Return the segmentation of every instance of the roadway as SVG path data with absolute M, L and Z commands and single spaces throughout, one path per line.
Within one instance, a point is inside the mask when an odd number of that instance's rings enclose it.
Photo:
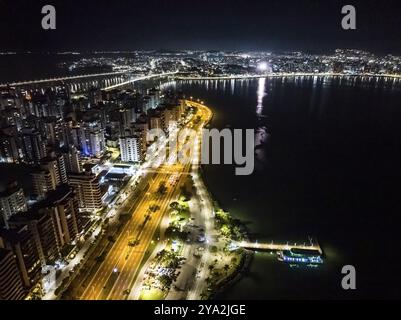
M 26 85 L 41 84 L 49 82 L 55 82 L 73 80 L 89 78 L 98 77 L 108 76 L 119 75 L 130 72 L 128 71 L 120 71 L 118 72 L 113 72 L 94 74 L 88 74 L 73 76 L 49 78 L 46 79 L 32 80 L 9 83 L 0 84 L 0 86 L 7 86 L 5 85 L 14 86 L 21 86 Z
M 232 75 L 212 76 L 176 76 L 174 80 L 219 80 L 242 79 L 264 78 L 273 77 L 304 77 L 302 76 L 311 77 L 353 77 L 384 78 L 401 80 L 401 75 L 389 74 L 360 73 L 356 74 L 333 73 L 333 72 L 308 73 L 296 72 L 292 73 L 286 72 L 275 72 L 277 73 L 257 74 Z M 41 84 L 53 82 L 58 82 L 90 78 L 99 77 L 103 77 L 126 74 L 133 71 L 127 70 L 129 71 L 123 71 L 93 74 L 89 74 L 73 76 L 49 78 L 45 79 L 32 80 L 9 83 L 4 83 L 0 84 L 0 88 L 8 85 L 14 87 L 28 85 Z M 179 73 L 179 71 L 170 72 L 150 75 L 140 77 L 104 88 L 105 90 L 109 90 L 138 81 L 177 74 Z
M 0 84 L 0 87 L 5 86 L 9 86 L 14 87 L 39 84 L 58 82 L 91 78 L 113 76 L 125 74 L 132 72 L 133 71 L 121 71 L 117 72 L 113 72 L 94 74 L 89 74 L 65 77 L 59 77 L 43 79 L 23 81 L 10 83 L 6 83 Z M 131 83 L 138 81 L 144 80 L 176 74 L 178 71 L 168 72 L 157 74 L 152 74 L 136 78 L 117 84 L 105 88 L 104 90 L 109 90 Z
M 159 171 L 149 175 L 143 180 L 143 184 L 149 182 L 149 190 L 140 195 L 140 199 L 138 204 L 130 208 L 129 212 L 132 216 L 122 229 L 101 265 L 80 284 L 83 286 L 83 292 L 79 298 L 86 300 L 108 299 L 113 300 L 126 299 L 129 292 L 146 253 L 150 254 L 149 247 L 162 218 L 169 209 L 169 204 L 178 197 L 181 191 L 179 187 L 187 175 L 182 173 L 188 173 L 191 167 L 190 161 L 185 164 L 171 164 L 167 162 L 159 167 Z M 174 185 L 167 185 L 170 175 L 170 171 L 180 175 L 178 182 Z M 158 193 L 159 185 L 165 181 L 167 188 L 165 194 Z M 127 245 L 131 239 L 137 241 L 137 245 L 133 247 Z M 150 206 L 158 206 L 158 210 L 151 212 L 149 210 Z M 178 143 L 177 150 L 182 146 Z M 202 117 L 202 110 L 200 114 Z
M 214 243 L 213 233 L 215 233 L 213 221 L 213 207 L 212 202 L 199 174 L 199 167 L 201 140 L 201 128 L 210 121 L 212 114 L 210 110 L 202 104 L 191 101 L 186 101 L 187 105 L 193 106 L 197 107 L 203 118 L 196 127 L 197 135 L 194 140 L 194 147 L 191 162 L 191 171 L 187 173 L 183 171 L 182 175 L 191 175 L 197 192 L 193 196 L 189 203 L 191 215 L 191 227 L 188 227 L 189 235 L 189 242 L 184 242 L 181 255 L 186 258 L 185 262 L 180 270 L 180 274 L 166 297 L 167 300 L 178 300 L 187 298 L 188 293 L 191 293 L 191 298 L 198 299 L 201 297 L 201 293 L 205 290 L 207 266 L 210 262 L 210 256 L 208 247 Z M 139 298 L 146 270 L 149 266 L 154 255 L 165 247 L 166 243 L 161 241 L 154 250 L 153 255 L 148 258 L 147 262 L 142 268 L 132 288 L 128 299 L 135 300 Z M 203 244 L 198 242 L 198 236 L 204 232 L 208 240 Z M 203 248 L 202 258 L 194 257 L 199 247 Z M 197 287 L 192 291 L 192 287 Z M 195 277 L 196 273 L 199 276 Z
M 149 75 L 140 77 L 133 79 L 117 84 L 105 88 L 102 90 L 108 91 L 119 87 L 133 83 L 138 81 L 147 80 L 152 78 L 163 77 L 176 74 L 179 72 L 177 71 L 173 71 L 175 72 L 170 72 L 158 74 Z
M 215 244 L 215 236 L 217 233 L 214 224 L 214 212 L 212 199 L 199 173 L 200 153 L 200 149 L 198 149 L 197 157 L 197 161 L 193 167 L 192 174 L 194 180 L 194 184 L 198 192 L 197 196 L 199 198 L 201 210 L 197 213 L 196 212 L 197 219 L 202 221 L 201 224 L 203 225 L 206 238 L 206 243 L 204 252 L 200 260 L 198 263 L 196 276 L 188 292 L 187 297 L 188 300 L 198 300 L 202 298 L 202 294 L 207 288 L 207 284 L 206 279 L 209 273 L 208 266 L 211 262 L 210 247 Z M 205 107 L 203 103 L 199 103 L 192 101 L 187 103 L 204 111 L 206 115 L 204 125 L 210 121 L 212 117 L 212 113 L 210 109 Z M 198 138 L 202 138 L 201 134 Z

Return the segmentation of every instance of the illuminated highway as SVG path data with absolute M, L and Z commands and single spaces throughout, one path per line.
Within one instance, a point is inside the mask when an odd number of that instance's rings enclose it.
M 138 81 L 147 80 L 152 78 L 163 77 L 176 74 L 179 72 L 177 71 L 173 72 L 170 72 L 158 74 L 149 75 L 132 79 L 121 83 L 117 84 L 104 88 L 106 91 L 114 89 L 125 85 L 133 83 Z
M 61 82 L 66 81 L 83 79 L 99 77 L 115 76 L 129 73 L 131 71 L 121 71 L 117 72 L 113 72 L 94 74 L 89 74 L 73 76 L 61 77 L 43 79 L 35 80 L 25 81 L 10 83 L 6 83 L 0 84 L 0 86 L 8 86 L 15 87 L 27 85 L 32 85 L 48 83 L 55 82 Z M 107 87 L 103 90 L 109 90 L 128 84 L 138 81 L 144 80 L 176 74 L 178 71 L 173 72 L 169 72 L 157 74 L 152 74 L 135 78 L 130 80 Z
M 80 285 L 82 289 L 79 295 L 79 299 L 89 300 L 108 299 L 112 300 L 125 299 L 129 293 L 139 269 L 162 218 L 168 211 L 170 203 L 178 197 L 181 191 L 179 187 L 190 171 L 192 155 L 185 164 L 174 164 L 164 163 L 154 173 L 150 172 L 141 180 L 142 185 L 149 183 L 149 188 L 144 190 L 139 197 L 138 203 L 130 203 L 127 210 L 132 216 L 128 222 L 123 227 L 110 250 L 106 255 L 104 260 L 96 270 L 90 272 Z M 167 182 L 172 173 L 179 174 L 179 178 L 178 183 L 168 186 Z M 166 183 L 166 191 L 163 195 L 158 190 L 161 183 Z M 204 117 L 204 109 L 198 109 L 198 115 Z M 200 125 L 204 123 L 203 120 L 200 124 L 194 125 L 194 129 L 199 129 Z M 149 209 L 152 206 L 157 206 L 157 210 L 153 211 Z M 136 242 L 136 246 L 129 246 L 130 241 Z M 180 150 L 181 144 L 179 143 L 176 150 Z
M 183 247 L 182 256 L 186 257 L 186 262 L 180 270 L 180 279 L 176 286 L 185 288 L 178 290 L 171 289 L 166 298 L 168 300 L 191 299 L 200 299 L 202 292 L 206 289 L 207 285 L 206 279 L 208 272 L 207 267 L 210 263 L 211 256 L 207 248 L 214 244 L 214 239 L 213 235 L 218 234 L 214 227 L 214 213 L 212 201 L 199 173 L 200 152 L 202 135 L 201 129 L 209 122 L 212 116 L 212 111 L 201 103 L 193 101 L 186 101 L 187 105 L 198 108 L 200 112 L 202 119 L 196 127 L 197 133 L 193 140 L 194 146 L 191 163 L 192 163 L 190 172 L 186 173 L 182 173 L 182 175 L 191 174 L 196 192 L 193 196 L 193 207 L 191 210 L 191 215 L 192 223 L 204 229 L 206 240 L 204 249 L 202 259 L 196 259 L 193 255 L 199 246 L 199 242 L 184 242 Z M 148 266 L 151 259 L 150 257 L 147 264 L 143 266 L 141 271 L 131 290 L 130 299 L 138 299 L 140 295 L 142 282 L 145 278 L 144 273 Z M 160 243 L 155 250 L 157 253 L 165 247 L 164 243 Z M 198 276 L 194 278 L 193 270 L 198 270 Z
M 247 74 L 233 75 L 211 76 L 185 76 L 179 75 L 179 71 L 173 71 L 175 72 L 170 72 L 148 75 L 135 78 L 103 88 L 106 90 L 111 90 L 135 82 L 160 77 L 177 75 L 173 78 L 176 80 L 223 80 L 244 79 L 248 79 L 276 77 L 339 77 L 352 78 L 356 77 L 369 78 L 380 78 L 401 80 L 401 75 L 387 74 L 364 73 L 350 74 L 326 72 L 324 73 L 302 73 L 298 72 L 294 73 L 284 72 L 280 72 L 261 74 Z M 94 78 L 99 77 L 116 76 L 126 74 L 132 72 L 128 70 L 129 71 L 123 71 L 93 74 L 88 74 L 73 76 L 59 77 L 43 79 L 23 81 L 11 83 L 2 83 L 0 86 L 7 86 L 16 87 L 20 86 L 33 85 L 56 82 L 61 82 L 75 80 Z
M 60 77 L 51 78 L 34 80 L 16 82 L 12 83 L 8 83 L 0 84 L 0 86 L 4 86 L 8 85 L 14 87 L 28 85 L 38 84 L 42 84 L 50 82 L 59 82 L 73 80 L 83 79 L 97 77 L 99 77 L 120 75 L 130 72 L 128 71 L 121 71 L 117 72 L 113 72 L 94 74 L 87 74 L 74 76 Z

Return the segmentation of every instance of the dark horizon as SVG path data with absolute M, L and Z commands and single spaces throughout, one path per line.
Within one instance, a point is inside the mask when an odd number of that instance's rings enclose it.
M 345 48 L 366 50 L 378 54 L 401 54 L 401 17 L 398 13 L 401 6 L 398 0 L 381 1 L 372 0 L 345 2 L 336 0 L 326 1 L 316 1 L 308 0 L 298 1 L 288 0 L 282 1 L 252 0 L 190 1 L 139 0 L 133 1 L 121 0 L 112 2 L 101 0 L 71 1 L 65 2 L 59 0 L 30 2 L 21 0 L 0 0 L 1 11 L 0 18 L 0 34 L 1 42 L 0 51 L 15 51 L 19 52 L 34 51 L 46 52 L 71 51 L 123 51 L 146 50 L 213 50 L 236 51 L 304 51 L 314 53 L 332 52 L 335 48 Z M 357 30 L 346 31 L 341 28 L 341 7 L 347 4 L 355 5 L 357 14 Z M 55 5 L 57 12 L 57 29 L 45 31 L 41 27 L 41 7 L 46 4 Z

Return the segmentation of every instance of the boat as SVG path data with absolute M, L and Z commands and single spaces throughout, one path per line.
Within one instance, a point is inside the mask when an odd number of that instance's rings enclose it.
M 311 264 L 315 265 L 319 264 L 323 264 L 323 261 L 321 253 L 317 250 L 310 249 L 300 249 L 292 248 L 292 249 L 280 251 L 278 253 L 278 260 L 281 261 L 292 264 Z

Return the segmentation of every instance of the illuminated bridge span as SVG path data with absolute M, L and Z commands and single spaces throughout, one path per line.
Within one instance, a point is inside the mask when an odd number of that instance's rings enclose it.
M 83 75 L 67 77 L 62 77 L 45 79 L 28 81 L 24 81 L 5 84 L 0 84 L 0 87 L 8 85 L 12 87 L 22 87 L 26 89 L 33 88 L 39 88 L 45 84 L 49 87 L 55 87 L 61 84 L 61 85 L 69 87 L 71 93 L 85 92 L 92 87 L 99 88 L 105 90 L 110 90 L 129 84 L 139 81 L 144 80 L 161 77 L 164 77 L 176 74 L 178 71 L 140 76 L 131 74 L 130 71 L 122 71 L 120 72 L 115 72 Z
M 321 254 L 323 254 L 323 252 L 320 246 L 317 242 L 313 243 L 312 240 L 310 245 L 304 244 L 306 243 L 300 244 L 296 243 L 292 244 L 286 243 L 288 244 L 278 244 L 271 242 L 272 243 L 267 243 L 249 242 L 243 241 L 235 244 L 238 245 L 236 246 L 246 249 L 257 251 L 281 251 L 293 249 L 312 250 L 317 251 Z
M 121 75 L 130 72 L 128 71 L 121 71 L 119 72 L 100 73 L 98 74 L 89 74 L 73 76 L 65 77 L 60 77 L 44 79 L 25 81 L 10 83 L 0 84 L 0 86 L 6 86 L 8 85 L 14 87 L 30 85 L 49 83 L 60 82 L 83 79 L 101 77 L 113 76 L 117 75 Z
M 173 71 L 175 72 L 170 72 L 158 74 L 154 74 L 140 77 L 131 79 L 127 81 L 113 85 L 110 86 L 103 89 L 107 91 L 110 90 L 129 84 L 139 81 L 143 80 L 147 80 L 153 78 L 163 77 L 173 75 L 178 73 L 178 71 Z

